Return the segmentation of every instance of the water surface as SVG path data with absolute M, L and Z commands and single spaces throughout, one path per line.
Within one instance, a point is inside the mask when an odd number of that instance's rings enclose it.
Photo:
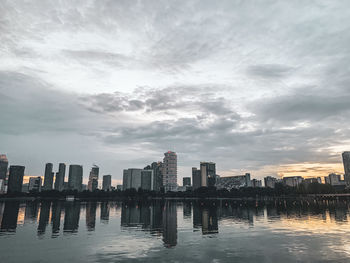
M 58 201 L 50 202 L 24 202 L 12 201 L 0 202 L 0 248 L 1 262 L 116 262 L 120 261 L 133 262 L 301 262 L 350 262 L 350 240 L 349 205 L 346 201 L 292 202 L 278 202 L 267 205 L 251 205 L 230 201 L 217 201 L 207 203 L 163 201 L 147 202 L 62 202 Z

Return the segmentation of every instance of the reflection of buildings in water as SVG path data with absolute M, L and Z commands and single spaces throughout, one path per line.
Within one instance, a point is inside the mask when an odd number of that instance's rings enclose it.
M 55 234 L 59 233 L 60 229 L 60 224 L 62 208 L 62 202 L 58 201 L 54 202 L 53 201 L 52 208 L 52 216 L 51 220 L 52 226 L 52 234 Z
M 101 222 L 106 223 L 108 223 L 109 220 L 110 206 L 108 202 L 102 202 L 100 206 L 100 218 Z
M 89 231 L 93 231 L 95 230 L 96 218 L 96 213 L 97 203 L 95 202 L 88 202 L 86 205 L 86 222 L 87 230 Z
M 177 245 L 177 207 L 175 202 L 166 202 L 165 207 L 164 205 L 163 222 L 163 238 L 164 246 L 167 247 L 173 247 Z
M 30 201 L 26 203 L 25 214 L 24 222 L 35 222 L 37 219 L 39 208 L 39 203 L 34 201 Z
M 189 202 L 183 202 L 183 218 L 191 218 L 191 203 Z
M 196 204 L 194 204 L 193 207 L 193 225 L 194 231 L 199 228 L 201 228 L 202 224 L 202 215 L 200 207 Z
M 211 207 L 211 208 L 202 210 L 202 233 L 203 235 L 207 234 L 211 234 L 218 233 L 218 224 L 217 211 L 215 207 Z
M 51 202 L 43 202 L 41 203 L 39 220 L 38 229 L 38 235 L 44 234 L 49 221 L 50 211 Z
M 336 221 L 341 222 L 347 221 L 347 215 L 348 211 L 347 207 L 343 206 L 336 206 L 332 208 L 334 209 L 329 209 L 330 218 L 331 217 L 333 217 Z
M 64 232 L 71 232 L 73 233 L 78 231 L 79 224 L 80 210 L 80 202 L 66 202 L 65 205 L 65 209 L 64 228 Z
M 20 203 L 17 201 L 11 201 L 9 202 L 5 202 L 1 225 L 1 231 L 8 232 L 14 232 L 16 229 L 17 225 L 17 221 Z
M 2 220 L 4 210 L 5 202 L 0 202 L 0 223 Z

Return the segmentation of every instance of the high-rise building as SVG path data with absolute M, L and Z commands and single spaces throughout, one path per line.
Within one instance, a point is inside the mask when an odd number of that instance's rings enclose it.
M 300 185 L 304 180 L 303 177 L 299 176 L 293 176 L 291 177 L 284 177 L 283 180 L 284 185 L 286 185 L 292 187 L 296 187 Z
M 161 162 L 153 162 L 152 164 L 145 167 L 144 170 L 153 170 L 153 190 L 159 192 L 163 186 L 163 173 L 162 175 L 163 169 L 163 163 Z
M 270 176 L 268 176 L 264 178 L 264 181 L 265 187 L 270 188 L 275 188 L 275 185 L 278 181 L 278 179 L 274 177 Z
M 53 164 L 51 163 L 47 163 L 45 167 L 45 171 L 44 180 L 43 190 L 52 190 L 53 185 L 54 173 L 52 172 L 53 168 Z
M 81 191 L 82 189 L 83 168 L 81 165 L 70 165 L 69 167 L 69 171 L 68 186 L 70 190 L 74 190 Z
M 175 152 L 169 151 L 165 153 L 164 152 L 163 167 L 163 184 L 165 192 L 170 191 L 175 191 L 177 188 L 177 156 Z
M 193 167 L 192 170 L 192 189 L 195 190 L 201 187 L 201 171 L 199 170 L 195 167 Z
M 262 187 L 262 181 L 260 180 L 254 179 L 252 180 L 251 181 L 251 187 L 255 188 Z
M 183 186 L 191 186 L 191 178 L 189 177 L 183 177 Z
M 153 170 L 142 170 L 141 173 L 141 188 L 144 190 L 149 190 L 149 191 L 153 190 L 153 178 L 154 180 Z
M 212 162 L 202 162 L 200 163 L 201 177 L 201 186 L 204 187 L 212 187 L 216 185 L 216 164 Z
M 140 188 L 141 188 L 141 173 L 142 169 L 132 168 L 127 169 L 123 170 L 123 190 L 129 189 L 133 188 L 137 190 Z
M 38 177 L 30 177 L 29 180 L 29 184 L 28 189 L 31 193 L 31 191 L 39 192 L 41 191 L 42 183 L 42 179 L 39 175 Z
M 346 185 L 350 186 L 350 151 L 345 151 L 347 152 L 343 152 L 342 155 L 343 162 L 344 168 L 344 179 L 346 183 Z
M 111 191 L 111 175 L 104 175 L 103 177 L 102 190 L 105 191 Z
M 97 189 L 98 187 L 99 168 L 98 166 L 94 165 L 93 166 L 90 172 L 88 184 L 88 189 L 89 191 L 93 191 Z
M 66 164 L 62 163 L 59 164 L 59 169 L 57 173 L 56 174 L 55 184 L 54 186 L 55 190 L 62 191 L 64 190 L 64 183 L 66 168 Z
M 23 166 L 11 165 L 9 171 L 8 189 L 7 192 L 9 193 L 20 192 L 22 191 L 23 179 L 25 167 Z
M 1 179 L 5 180 L 7 175 L 8 165 L 8 160 L 5 154 L 0 154 L 0 179 Z

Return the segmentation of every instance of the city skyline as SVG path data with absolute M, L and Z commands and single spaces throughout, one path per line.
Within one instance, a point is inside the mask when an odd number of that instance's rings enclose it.
M 1 152 L 5 152 L 14 164 L 21 164 L 34 176 L 41 174 L 43 164 L 48 162 L 77 163 L 87 168 L 98 162 L 102 174 L 113 173 L 127 167 L 140 167 L 149 160 L 159 160 L 159 153 L 170 149 L 181 156 L 178 161 L 178 182 L 187 175 L 194 162 L 210 160 L 221 165 L 218 174 L 227 175 L 249 172 L 261 179 L 268 175 L 291 175 L 314 176 L 318 173 L 342 172 L 339 154 L 350 148 L 349 134 L 350 128 L 346 125 L 350 107 L 348 38 L 349 39 L 347 1 L 310 1 L 306 3 L 268 0 L 268 3 L 251 1 L 223 1 L 215 4 L 211 1 L 166 2 L 150 1 L 145 2 L 93 1 L 87 3 L 47 1 L 24 4 L 16 1 L 5 1 L 0 9 L 2 19 L 0 26 L 0 104 L 2 108 L 0 131 Z M 120 180 L 122 176 L 118 171 L 114 176 Z M 84 182 L 88 175 L 84 169 Z

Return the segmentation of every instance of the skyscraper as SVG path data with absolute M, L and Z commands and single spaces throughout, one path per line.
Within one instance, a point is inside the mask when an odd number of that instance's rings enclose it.
M 144 190 L 149 190 L 149 191 L 153 190 L 153 178 L 154 180 L 153 170 L 142 170 L 141 173 L 141 188 Z
M 51 163 L 47 163 L 45 167 L 45 171 L 44 180 L 43 190 L 52 190 L 53 185 L 54 173 L 52 172 L 53 168 L 53 164 Z
M 8 160 L 5 154 L 1 154 L 0 157 L 0 193 L 3 193 L 5 190 L 5 183 L 7 174 L 8 166 Z
M 153 190 L 156 191 L 160 191 L 163 186 L 163 163 L 161 162 L 153 162 L 152 164 L 145 167 L 144 170 L 153 170 Z
M 82 189 L 83 168 L 81 165 L 70 165 L 69 167 L 69 171 L 68 186 L 70 190 L 74 190 L 81 191 Z
M 111 189 L 111 175 L 104 175 L 103 178 L 103 182 L 102 187 L 103 191 L 110 191 Z
M 0 179 L 1 179 L 5 180 L 6 178 L 8 166 L 8 160 L 5 154 L 0 154 Z
M 25 167 L 23 166 L 12 165 L 9 170 L 10 170 L 9 174 L 8 189 L 8 193 L 20 192 L 22 191 L 23 179 Z
M 66 169 L 66 165 L 64 163 L 60 163 L 59 165 L 59 169 L 57 173 L 56 172 L 55 186 L 54 184 L 55 190 L 62 191 L 64 190 L 64 182 Z
M 93 166 L 90 172 L 88 184 L 88 189 L 89 191 L 93 191 L 97 189 L 98 187 L 99 168 L 98 166 L 94 165 Z
M 195 190 L 201 187 L 201 171 L 199 170 L 195 167 L 193 167 L 192 170 L 192 189 Z
M 141 169 L 134 168 L 130 168 L 128 169 L 124 169 L 123 172 L 123 190 L 129 189 L 133 188 L 137 190 L 140 188 L 141 188 L 141 171 L 144 171 Z
M 163 167 L 163 184 L 165 192 L 170 191 L 175 191 L 177 188 L 177 156 L 175 152 L 169 151 L 165 153 L 164 152 Z
M 344 177 L 345 181 L 348 186 L 350 185 L 350 151 L 345 151 L 347 152 L 343 152 L 342 155 L 343 162 L 344 168 Z
M 201 186 L 203 187 L 207 187 L 211 186 L 211 187 L 215 186 L 216 182 L 216 164 L 212 162 L 202 162 L 200 163 L 201 177 Z

